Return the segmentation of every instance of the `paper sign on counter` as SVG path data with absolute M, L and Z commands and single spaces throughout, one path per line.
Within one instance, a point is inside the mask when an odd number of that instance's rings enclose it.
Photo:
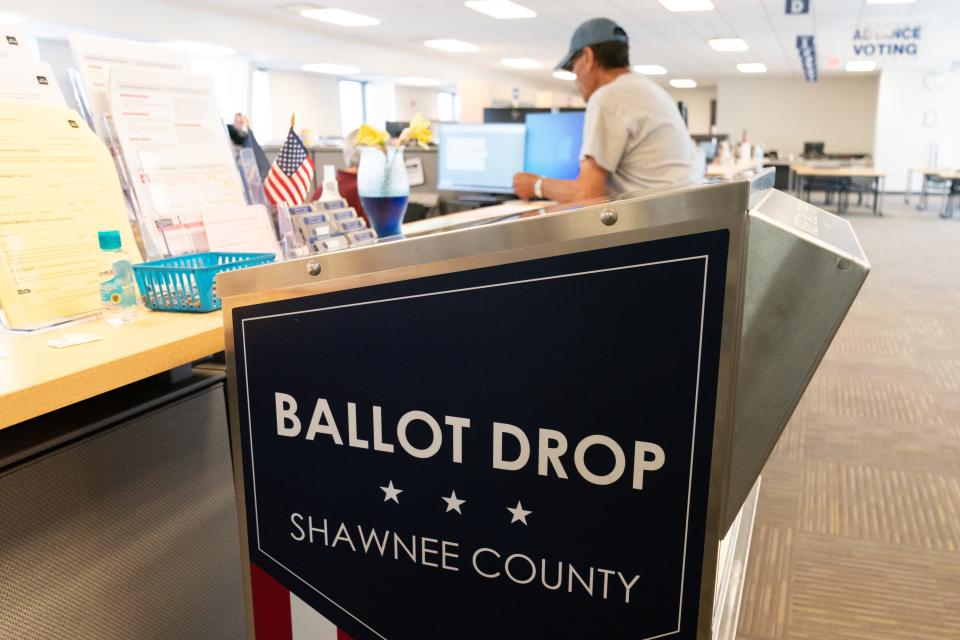
M 29 329 L 41 327 L 57 320 L 98 310 L 100 306 L 98 277 L 101 261 L 97 235 L 100 230 L 120 229 L 124 249 L 136 263 L 140 261 L 139 250 L 131 230 L 114 164 L 106 148 L 75 111 L 59 107 L 12 103 L 3 104 L 3 117 L 0 122 L 0 181 L 0 286 L 0 302 L 10 329 Z
M 241 207 L 211 207 L 201 213 L 210 251 L 226 252 L 266 252 L 275 254 L 278 258 L 282 258 L 281 250 L 266 208 L 262 205 L 250 205 Z
M 104 339 L 103 337 L 95 334 L 87 334 L 71 333 L 48 341 L 47 345 L 59 349 L 88 343 Z

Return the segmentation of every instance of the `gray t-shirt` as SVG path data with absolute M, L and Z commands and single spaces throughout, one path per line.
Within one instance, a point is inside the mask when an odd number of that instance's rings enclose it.
M 646 77 L 631 72 L 622 75 L 598 89 L 591 96 L 586 107 L 581 158 L 592 156 L 598 165 L 610 173 L 606 187 L 607 195 L 613 196 L 632 191 L 651 191 L 683 187 L 694 183 L 693 166 L 693 143 L 673 100 L 663 89 Z

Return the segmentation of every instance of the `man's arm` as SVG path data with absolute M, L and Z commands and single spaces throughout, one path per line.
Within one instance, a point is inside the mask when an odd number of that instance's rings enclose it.
M 598 165 L 594 159 L 588 156 L 580 162 L 580 171 L 577 178 L 571 180 L 549 179 L 543 179 L 542 190 L 544 197 L 562 203 L 605 196 L 606 184 L 609 173 Z M 514 191 L 521 199 L 532 199 L 534 195 L 534 185 L 539 176 L 531 173 L 518 173 L 513 177 Z

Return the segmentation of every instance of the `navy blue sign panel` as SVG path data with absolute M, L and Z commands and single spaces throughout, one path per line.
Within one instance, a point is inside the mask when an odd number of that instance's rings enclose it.
M 809 13 L 810 0 L 786 0 L 786 15 L 800 15 Z
M 729 233 L 723 230 L 237 308 L 233 314 L 250 560 L 356 640 L 536 638 L 694 639 L 697 630 Z

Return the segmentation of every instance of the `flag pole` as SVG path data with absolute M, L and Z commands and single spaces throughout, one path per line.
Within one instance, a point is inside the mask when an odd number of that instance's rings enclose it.
M 291 113 L 290 125 L 291 129 L 295 129 L 295 111 Z

